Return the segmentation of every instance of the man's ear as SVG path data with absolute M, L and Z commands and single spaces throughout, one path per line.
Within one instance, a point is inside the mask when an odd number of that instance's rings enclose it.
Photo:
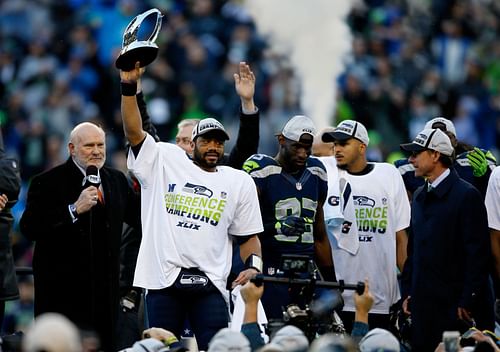
M 432 154 L 432 159 L 434 162 L 438 162 L 440 158 L 441 154 L 440 152 L 432 150 L 431 152 Z
M 190 142 L 190 146 L 192 150 L 193 149 L 194 151 L 195 143 L 192 139 Z
M 74 156 L 75 145 L 74 144 L 70 142 L 69 144 L 68 142 L 68 149 L 70 156 Z
M 359 145 L 359 151 L 363 153 L 366 153 L 367 148 L 366 144 L 360 142 Z
M 280 135 L 277 136 L 278 141 L 281 146 L 283 146 L 285 144 L 286 140 L 284 136 L 280 134 Z

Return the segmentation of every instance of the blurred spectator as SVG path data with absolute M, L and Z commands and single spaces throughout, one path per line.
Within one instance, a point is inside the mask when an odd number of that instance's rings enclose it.
M 79 352 L 83 350 L 79 332 L 77 328 L 72 322 L 62 315 L 57 313 L 45 313 L 37 318 L 35 322 L 30 326 L 23 340 L 23 351 L 28 352 L 48 351 L 53 352 Z
M 334 156 L 334 147 L 332 142 L 323 142 L 321 138 L 324 133 L 329 132 L 333 132 L 335 128 L 333 127 L 325 127 L 317 132 L 314 137 L 313 141 L 312 150 L 312 156 L 321 157 L 330 156 Z
M 251 351 L 250 343 L 243 333 L 226 328 L 222 329 L 213 336 L 209 343 L 207 352 L 224 352 L 228 351 L 249 352 Z
M 471 45 L 470 39 L 466 38 L 463 34 L 463 27 L 456 20 L 448 19 L 442 22 L 442 34 L 432 40 L 432 51 L 436 62 L 446 82 L 451 85 L 459 84 L 463 81 L 465 72 L 462 68 L 464 67 L 467 57 L 468 51 Z
M 284 351 L 304 352 L 308 350 L 309 342 L 303 331 L 297 327 L 292 325 L 287 325 L 278 330 L 272 337 L 271 342 L 272 343 L 282 347 Z
M 34 288 L 33 279 L 30 275 L 21 277 L 18 279 L 19 299 L 11 302 L 7 302 L 6 306 L 4 322 L 2 328 L 2 334 L 11 334 L 17 331 L 27 331 L 28 326 L 32 323 L 34 312 Z
M 386 352 L 400 352 L 400 346 L 399 342 L 393 334 L 387 330 L 379 328 L 376 328 L 369 331 L 361 340 L 359 344 L 359 348 L 361 352 L 383 351 Z

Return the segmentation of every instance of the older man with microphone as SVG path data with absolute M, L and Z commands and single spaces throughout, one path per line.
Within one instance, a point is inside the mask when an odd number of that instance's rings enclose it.
M 71 133 L 68 148 L 70 156 L 66 162 L 34 177 L 29 188 L 26 208 L 20 223 L 22 233 L 29 239 L 36 242 L 33 260 L 33 267 L 35 283 L 35 316 L 51 311 L 63 314 L 75 323 L 80 329 L 97 333 L 104 351 L 115 351 L 113 343 L 119 303 L 119 253 L 123 222 L 135 226 L 139 223 L 138 200 L 130 187 L 124 174 L 117 170 L 104 166 L 106 155 L 105 132 L 98 126 L 87 121 L 76 126 Z

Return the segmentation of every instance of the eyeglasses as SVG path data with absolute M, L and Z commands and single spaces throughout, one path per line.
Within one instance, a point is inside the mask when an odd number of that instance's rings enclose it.
M 422 150 L 416 151 L 412 151 L 410 155 L 410 156 L 414 158 L 416 157 L 424 151 L 426 150 L 424 149 Z

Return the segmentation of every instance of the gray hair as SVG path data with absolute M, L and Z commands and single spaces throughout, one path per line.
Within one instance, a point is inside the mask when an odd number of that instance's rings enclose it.
M 183 119 L 178 123 L 177 128 L 180 129 L 184 127 L 191 126 L 196 126 L 200 120 L 201 119 Z

